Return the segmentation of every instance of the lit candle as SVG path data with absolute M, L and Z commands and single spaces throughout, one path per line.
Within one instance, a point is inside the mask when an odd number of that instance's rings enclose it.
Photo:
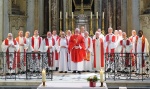
M 43 68 L 42 73 L 42 82 L 46 82 L 46 72 Z
M 101 68 L 100 75 L 100 82 L 103 82 L 104 80 L 103 78 L 104 72 Z
M 60 20 L 62 17 L 62 12 L 60 12 Z
M 72 13 L 72 20 L 74 18 L 73 11 Z
M 104 11 L 103 13 L 103 17 L 102 17 L 104 20 Z
M 92 18 L 92 11 L 91 13 L 91 20 Z
M 98 11 L 96 14 L 96 19 L 98 19 Z
M 66 20 L 68 17 L 68 13 L 66 11 Z

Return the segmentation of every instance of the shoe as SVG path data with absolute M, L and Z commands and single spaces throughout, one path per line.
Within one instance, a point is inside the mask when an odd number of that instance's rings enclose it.
M 78 71 L 79 74 L 81 74 L 81 71 Z
M 56 67 L 56 71 L 58 71 L 58 69 L 60 68 Z
M 98 71 L 95 71 L 96 74 Z
M 84 71 L 83 71 L 81 72 L 86 72 Z
M 76 71 L 71 72 L 74 73 L 76 73 Z
M 59 73 L 63 73 L 63 71 L 59 71 Z
M 87 72 L 90 72 L 88 69 Z
M 67 71 L 63 72 L 66 73 L 67 73 Z

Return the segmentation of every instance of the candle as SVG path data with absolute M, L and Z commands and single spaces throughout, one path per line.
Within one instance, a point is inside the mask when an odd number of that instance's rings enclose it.
M 42 73 L 42 82 L 46 82 L 46 72 L 43 68 Z
M 60 20 L 62 17 L 62 12 L 60 12 Z
M 74 18 L 73 11 L 72 13 L 72 20 Z
M 104 72 L 101 68 L 100 75 L 100 82 L 103 82 L 104 80 L 103 78 Z
M 104 11 L 103 13 L 103 17 L 102 17 L 104 20 Z
M 91 20 L 92 18 L 92 11 L 91 13 Z
M 66 20 L 68 17 L 68 13 L 66 11 Z
M 98 11 L 96 14 L 96 19 L 98 19 Z

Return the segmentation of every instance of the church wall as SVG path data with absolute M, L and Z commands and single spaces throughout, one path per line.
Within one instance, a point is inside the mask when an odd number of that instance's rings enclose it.
M 3 14 L 4 16 L 3 12 L 3 9 L 4 5 L 3 7 L 4 1 L 2 0 L 0 0 L 0 45 L 2 43 L 3 39 L 3 24 L 4 26 L 3 21 Z M 1 52 L 1 47 L 0 50 Z

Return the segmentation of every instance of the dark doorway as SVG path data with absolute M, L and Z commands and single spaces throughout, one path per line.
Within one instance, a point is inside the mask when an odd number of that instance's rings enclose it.
M 48 30 L 49 32 L 49 0 L 44 0 L 44 33 L 42 34 L 46 34 L 47 32 Z

